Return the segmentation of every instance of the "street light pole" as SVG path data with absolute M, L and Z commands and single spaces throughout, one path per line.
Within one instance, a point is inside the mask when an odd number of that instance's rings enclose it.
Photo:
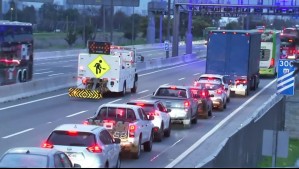
M 167 12 L 168 10 L 167 17 L 167 39 L 169 43 L 170 41 L 170 3 L 171 5 L 170 0 L 168 0 L 168 7 Z M 170 57 L 169 56 L 169 50 L 167 50 L 166 53 L 166 58 Z
M 135 44 L 134 43 L 134 41 L 135 35 L 134 37 L 135 32 L 135 28 L 133 27 L 135 27 L 134 18 L 135 11 L 133 10 L 135 9 L 133 5 L 132 9 L 133 7 L 132 21 L 132 32 L 131 41 L 131 45 Z
M 12 8 L 10 8 L 11 14 L 10 20 L 13 21 L 12 17 L 13 19 L 13 12 L 14 8 L 10 7 Z
M 110 12 L 111 18 L 110 17 L 111 21 L 111 25 L 110 36 L 110 41 L 112 44 L 113 40 L 113 30 L 114 32 L 113 27 L 113 22 L 114 8 L 114 0 L 111 0 L 111 8 Z

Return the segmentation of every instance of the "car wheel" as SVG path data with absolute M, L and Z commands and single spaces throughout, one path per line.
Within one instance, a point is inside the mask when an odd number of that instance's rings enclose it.
M 137 152 L 133 152 L 132 155 L 133 158 L 135 159 L 139 159 L 141 150 L 141 136 L 140 136 L 138 145 L 138 149 Z
M 170 137 L 171 131 L 171 122 L 170 120 L 168 129 L 165 130 L 167 131 L 164 131 L 164 136 L 166 137 Z
M 116 168 L 121 168 L 121 163 L 120 154 L 119 156 L 116 164 Z
M 137 91 L 138 82 L 135 80 L 134 83 L 133 88 L 131 88 L 131 93 L 136 93 Z
M 155 141 L 160 142 L 162 141 L 162 138 L 164 134 L 164 124 L 162 123 L 160 128 L 158 132 L 158 134 L 157 132 L 155 136 L 157 136 L 153 138 L 155 138 Z
M 144 143 L 144 151 L 146 152 L 150 152 L 152 149 L 153 136 L 153 132 L 152 131 L 150 138 L 150 140 Z

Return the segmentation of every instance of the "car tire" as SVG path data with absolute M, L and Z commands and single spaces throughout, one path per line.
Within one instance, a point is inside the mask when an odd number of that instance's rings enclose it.
M 218 109 L 221 111 L 224 111 L 224 103 L 222 102 L 219 107 Z
M 136 93 L 137 91 L 138 82 L 135 80 L 134 79 L 134 84 L 132 89 L 131 87 L 131 93 Z
M 208 115 L 208 117 L 211 117 L 212 115 L 212 110 L 209 110 Z
M 141 135 L 139 138 L 138 149 L 138 151 L 136 152 L 132 152 L 132 158 L 135 159 L 139 159 L 141 151 Z
M 160 129 L 158 133 L 156 133 L 156 137 L 154 137 L 156 142 L 161 142 L 162 140 L 162 138 L 164 134 L 164 125 L 162 122 Z
M 164 131 L 164 136 L 166 137 L 170 137 L 171 131 L 171 126 L 172 124 L 170 120 L 168 128 Z
M 151 152 L 152 148 L 153 140 L 153 133 L 152 131 L 150 138 L 150 140 L 146 142 L 145 142 L 143 146 L 144 146 L 144 151 L 147 152 Z

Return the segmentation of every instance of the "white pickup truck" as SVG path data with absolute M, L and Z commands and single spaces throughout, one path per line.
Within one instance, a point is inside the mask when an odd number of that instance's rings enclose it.
M 143 145 L 144 151 L 149 152 L 152 150 L 153 135 L 154 127 L 151 121 L 154 117 L 152 116 L 148 117 L 144 111 L 141 106 L 122 104 L 102 104 L 98 109 L 94 116 L 87 119 L 84 123 L 85 124 L 104 126 L 114 138 L 118 138 L 121 140 L 121 144 L 122 152 L 127 152 L 131 153 L 131 154 L 134 159 L 138 159 L 140 155 L 141 149 L 141 145 Z

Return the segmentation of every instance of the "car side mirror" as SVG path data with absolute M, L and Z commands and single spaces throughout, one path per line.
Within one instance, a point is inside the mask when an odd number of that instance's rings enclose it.
M 170 111 L 171 113 L 171 109 L 167 109 L 168 114 Z
M 154 116 L 149 116 L 149 120 L 154 120 Z
M 74 166 L 74 168 L 81 168 L 81 165 L 75 163 Z
M 212 94 L 208 95 L 211 97 L 214 97 L 214 95 Z
M 118 138 L 114 138 L 114 143 L 119 144 L 121 143 L 121 140 Z

